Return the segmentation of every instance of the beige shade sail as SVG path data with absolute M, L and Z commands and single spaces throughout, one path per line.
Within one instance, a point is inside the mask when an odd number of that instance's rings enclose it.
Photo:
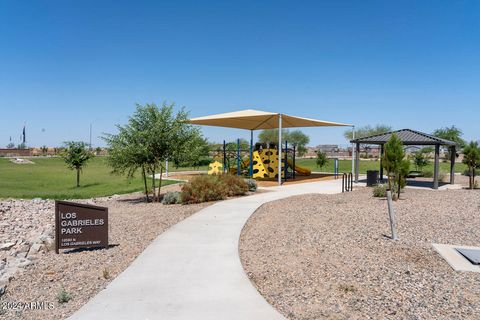
M 252 130 L 272 129 L 279 128 L 279 120 L 280 114 L 282 119 L 281 128 L 306 127 L 337 126 L 353 126 L 348 124 L 326 121 L 306 118 L 277 113 L 269 112 L 248 109 L 240 111 L 218 114 L 195 118 L 188 120 L 189 124 L 212 126 L 225 127 Z

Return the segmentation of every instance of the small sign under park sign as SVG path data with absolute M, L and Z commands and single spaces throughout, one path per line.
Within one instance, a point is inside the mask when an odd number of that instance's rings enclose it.
M 55 213 L 56 251 L 58 254 L 60 249 L 90 248 L 101 247 L 108 248 L 108 208 L 98 206 L 62 201 L 55 201 Z

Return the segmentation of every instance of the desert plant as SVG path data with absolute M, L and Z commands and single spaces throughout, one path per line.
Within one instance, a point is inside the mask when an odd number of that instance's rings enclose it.
M 244 181 L 246 181 L 248 188 L 250 192 L 255 192 L 257 190 L 258 186 L 257 182 L 255 181 L 257 180 L 251 179 L 247 179 Z
M 320 169 L 325 166 L 328 162 L 328 159 L 325 152 L 323 152 L 320 150 L 319 149 L 316 153 L 316 164 Z
M 386 184 L 379 184 L 373 187 L 373 197 L 386 197 L 386 195 L 387 189 L 388 189 Z
M 169 105 L 165 103 L 161 107 L 155 104 L 137 105 L 136 111 L 129 119 L 128 124 L 123 126 L 117 125 L 119 133 L 115 135 L 107 134 L 103 137 L 108 146 L 108 162 L 115 173 L 126 174 L 128 178 L 132 178 L 137 171 L 141 170 L 148 202 L 147 173 L 151 178 L 152 199 L 155 203 L 159 201 L 165 160 L 169 160 L 175 163 L 186 158 L 187 154 L 192 150 L 201 139 L 201 134 L 198 128 L 193 127 L 187 123 L 188 113 L 183 108 L 174 115 L 174 104 Z M 156 182 L 158 175 L 160 179 L 157 189 Z
M 423 150 L 418 150 L 420 151 L 415 152 L 412 157 L 413 164 L 414 164 L 417 171 L 422 171 L 423 168 L 428 165 L 428 158 Z
M 67 292 L 63 286 L 62 287 L 58 294 L 57 295 L 57 299 L 60 304 L 66 303 L 70 301 L 71 299 L 71 295 Z
M 434 175 L 433 171 L 429 170 L 425 171 L 423 171 L 423 176 L 426 178 L 432 178 Z
M 224 174 L 222 175 L 215 176 L 220 180 L 218 181 L 222 182 L 225 187 L 227 191 L 227 195 L 230 196 L 234 196 L 243 195 L 250 190 L 244 178 L 236 175 L 228 174 Z
M 220 200 L 224 199 L 228 195 L 228 191 L 223 181 L 222 181 L 215 175 L 200 175 L 193 178 L 182 186 L 181 197 L 182 203 L 187 204 L 197 203 Z
M 103 278 L 107 280 L 110 278 L 110 273 L 107 268 L 104 268 L 102 274 Z
M 387 172 L 389 189 L 392 190 L 392 186 L 395 181 L 396 185 L 396 189 L 397 195 L 396 199 L 400 198 L 401 189 L 406 185 L 406 176 L 408 175 L 410 163 L 409 161 L 405 159 L 405 154 L 402 141 L 398 137 L 395 133 L 394 133 L 384 147 L 383 166 Z
M 170 191 L 165 194 L 162 200 L 162 204 L 166 205 L 175 204 L 180 204 L 181 202 L 181 192 L 177 191 Z
M 480 148 L 477 142 L 472 141 L 463 149 L 464 157 L 462 162 L 468 166 L 469 174 L 469 188 L 474 190 L 475 184 L 476 169 L 480 168 Z
M 77 142 L 71 141 L 69 142 L 65 142 L 66 148 L 62 153 L 62 157 L 64 160 L 68 168 L 76 171 L 77 174 L 76 185 L 78 188 L 80 185 L 80 173 L 87 163 L 94 155 L 87 149 L 87 145 L 83 142 Z

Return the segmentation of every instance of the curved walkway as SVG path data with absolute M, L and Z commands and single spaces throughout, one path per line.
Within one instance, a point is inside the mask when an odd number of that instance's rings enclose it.
M 70 319 L 160 319 L 165 320 L 182 319 L 195 320 L 210 319 L 242 319 L 255 320 L 284 319 L 284 317 L 268 304 L 251 283 L 244 271 L 239 257 L 238 244 L 241 231 L 248 218 L 263 203 L 295 195 L 310 193 L 341 193 L 341 180 L 290 185 L 282 187 L 269 188 L 270 192 L 263 192 L 256 195 L 219 202 L 198 212 L 169 229 L 152 242 L 138 258 L 103 290 L 73 315 Z

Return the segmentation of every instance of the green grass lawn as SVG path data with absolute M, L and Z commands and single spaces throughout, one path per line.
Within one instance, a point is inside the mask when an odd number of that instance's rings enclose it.
M 98 157 L 91 160 L 87 165 L 83 171 L 80 178 L 80 187 L 76 188 L 76 172 L 72 170 L 67 169 L 62 159 L 58 158 L 30 158 L 36 164 L 15 164 L 4 158 L 0 158 L 0 198 L 35 198 L 37 197 L 47 199 L 78 199 L 105 196 L 135 192 L 143 190 L 143 183 L 139 175 L 129 182 L 125 177 L 111 174 L 105 158 Z M 175 183 L 174 181 L 163 181 L 163 185 Z
M 320 169 L 316 165 L 315 159 L 297 159 L 296 162 L 297 165 L 308 168 L 313 171 L 333 172 L 334 161 L 330 160 L 324 168 Z M 379 170 L 379 161 L 360 160 L 360 168 L 359 173 L 365 174 L 367 170 Z M 339 173 L 347 172 L 351 172 L 351 167 L 352 163 L 351 160 L 339 160 Z M 440 172 L 449 173 L 450 171 L 450 163 L 440 162 Z M 455 171 L 462 173 L 467 169 L 466 165 L 462 163 L 456 163 L 455 167 Z M 433 171 L 433 163 L 430 163 L 427 167 L 423 168 L 423 171 Z M 411 163 L 410 169 L 415 171 L 415 166 Z

